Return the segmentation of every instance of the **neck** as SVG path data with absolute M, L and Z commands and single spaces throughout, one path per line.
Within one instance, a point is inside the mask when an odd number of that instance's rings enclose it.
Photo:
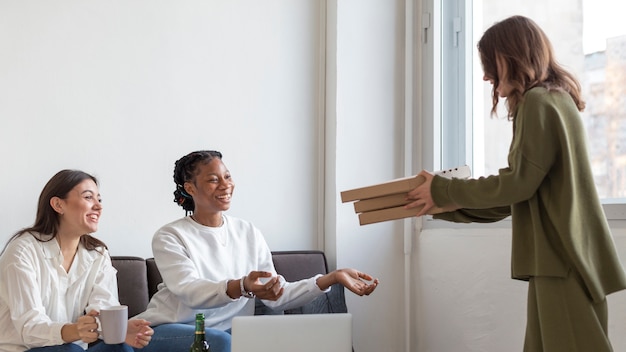
M 67 253 L 71 254 L 73 255 L 77 250 L 80 239 L 80 237 L 71 237 L 60 235 L 62 234 L 57 234 L 56 239 L 58 243 L 62 253 L 66 254 Z
M 74 237 L 64 236 L 58 233 L 56 239 L 59 245 L 61 253 L 63 257 L 63 261 L 62 265 L 66 272 L 69 272 L 70 268 L 72 265 L 75 256 L 77 252 L 80 237 Z
M 191 218 L 198 223 L 205 226 L 212 227 L 219 227 L 223 225 L 223 220 L 221 212 L 217 212 L 219 213 L 207 214 L 195 213 L 191 215 Z

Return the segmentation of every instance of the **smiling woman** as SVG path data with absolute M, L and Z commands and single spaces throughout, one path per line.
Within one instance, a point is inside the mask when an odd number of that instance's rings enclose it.
M 19 231 L 13 238 L 18 237 L 25 233 L 38 232 L 49 240 L 56 239 L 67 243 L 68 250 L 75 252 L 78 241 L 88 250 L 94 250 L 100 247 L 107 248 L 101 240 L 87 234 L 97 231 L 98 222 L 102 209 L 97 179 L 93 176 L 79 170 L 62 170 L 53 176 L 44 187 L 39 198 L 36 220 L 33 226 Z
M 77 170 L 63 170 L 52 176 L 40 194 L 35 224 L 19 231 L 11 238 L 0 256 L 0 282 L 6 283 L 0 287 L 0 311 L 11 313 L 0 315 L 0 350 L 12 352 L 23 351 L 37 347 L 38 351 L 61 350 L 60 345 L 64 351 L 82 351 L 89 344 L 97 343 L 87 351 L 133 351 L 132 347 L 142 348 L 150 342 L 153 331 L 146 320 L 129 320 L 125 342 L 117 345 L 100 344 L 96 320 L 100 310 L 106 307 L 119 305 L 116 275 L 106 245 L 90 234 L 97 230 L 102 208 L 96 177 Z M 65 271 L 58 270 L 60 264 Z
M 192 343 L 195 330 L 193 324 L 197 313 L 205 314 L 205 335 L 213 352 L 230 351 L 230 340 L 231 319 L 235 316 L 254 315 L 256 298 L 265 305 L 277 311 L 298 307 L 329 291 L 332 285 L 340 284 L 359 296 L 368 295 L 377 287 L 378 281 L 369 275 L 350 268 L 343 269 L 293 282 L 289 282 L 276 273 L 270 250 L 260 230 L 251 222 L 224 214 L 229 209 L 235 185 L 230 172 L 222 160 L 222 155 L 219 151 L 204 150 L 189 153 L 176 161 L 174 171 L 174 201 L 186 211 L 186 216 L 163 226 L 154 234 L 152 241 L 153 255 L 164 282 L 152 297 L 146 311 L 136 316 L 150 321 L 155 328 L 154 342 L 145 352 L 186 352 Z

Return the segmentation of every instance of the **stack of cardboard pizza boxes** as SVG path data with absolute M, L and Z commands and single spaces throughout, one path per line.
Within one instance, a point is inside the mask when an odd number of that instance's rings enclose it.
M 343 203 L 350 202 L 354 202 L 354 209 L 358 216 L 360 225 L 364 225 L 374 223 L 405 218 L 414 216 L 419 212 L 420 208 L 405 209 L 404 206 L 410 202 L 407 198 L 407 193 L 422 184 L 426 179 L 422 176 L 418 175 L 396 179 L 384 183 L 348 190 L 341 192 L 341 198 Z M 469 178 L 471 173 L 469 166 L 465 165 L 451 169 L 436 172 L 435 174 L 445 177 L 452 178 Z

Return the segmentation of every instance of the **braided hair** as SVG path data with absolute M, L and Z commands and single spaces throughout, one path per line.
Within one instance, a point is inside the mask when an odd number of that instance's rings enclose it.
M 220 151 L 206 150 L 202 151 L 194 151 L 184 156 L 175 162 L 174 175 L 174 181 L 176 185 L 176 188 L 174 192 L 174 201 L 186 211 L 186 215 L 188 215 L 194 211 L 195 205 L 192 197 L 184 190 L 184 184 L 191 181 L 195 178 L 197 171 L 198 164 L 207 164 L 215 158 L 223 159 Z

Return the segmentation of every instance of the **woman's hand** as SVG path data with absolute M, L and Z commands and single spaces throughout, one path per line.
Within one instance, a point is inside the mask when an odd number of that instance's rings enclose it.
M 87 314 L 78 318 L 76 323 L 68 324 L 64 325 L 61 330 L 61 337 L 64 342 L 71 342 L 79 340 L 88 343 L 95 342 L 98 338 L 99 334 L 97 330 L 98 326 L 95 318 L 99 313 L 93 309 Z
M 445 212 L 450 212 L 461 208 L 455 204 L 450 204 L 443 207 L 438 207 L 434 202 L 431 191 L 432 182 L 434 175 L 426 170 L 422 170 L 418 176 L 421 176 L 425 178 L 425 182 L 411 191 L 407 195 L 407 199 L 413 201 L 405 206 L 406 209 L 417 208 L 418 213 L 415 216 L 432 215 Z
M 341 284 L 352 292 L 360 296 L 371 294 L 375 289 L 379 283 L 378 279 L 375 279 L 371 276 L 365 273 L 363 273 L 355 269 L 346 268 L 336 270 L 328 274 L 322 276 L 317 279 L 317 284 L 320 289 L 324 290 L 336 283 L 340 283 Z M 365 282 L 367 281 L 371 281 L 371 283 Z
M 154 332 L 150 325 L 148 321 L 141 319 L 129 319 L 128 322 L 127 333 L 125 343 L 135 348 L 142 348 L 148 345 L 151 339 Z
M 274 301 L 281 297 L 283 293 L 282 283 L 281 280 L 284 281 L 283 276 L 272 276 L 272 273 L 264 271 L 252 271 L 245 277 L 244 286 L 247 291 L 254 293 L 257 297 L 261 299 Z
M 423 169 L 418 176 L 424 177 L 425 181 L 407 194 L 407 199 L 413 201 L 404 207 L 408 209 L 416 208 L 417 213 L 416 216 L 420 216 L 428 214 L 435 206 L 435 204 L 432 198 L 431 189 L 432 180 L 434 176 L 433 174 Z

